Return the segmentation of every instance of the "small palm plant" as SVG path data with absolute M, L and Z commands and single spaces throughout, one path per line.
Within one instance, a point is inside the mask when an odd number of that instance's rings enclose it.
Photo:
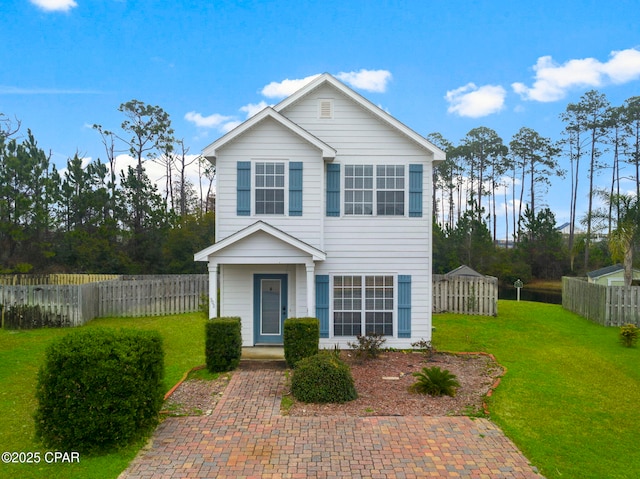
M 412 374 L 419 379 L 409 387 L 411 391 L 422 394 L 428 394 L 434 396 L 443 396 L 441 395 L 455 396 L 456 390 L 460 385 L 456 378 L 456 375 L 447 370 L 441 370 L 439 367 L 435 366 L 430 368 L 423 368 L 421 372 L 416 372 Z

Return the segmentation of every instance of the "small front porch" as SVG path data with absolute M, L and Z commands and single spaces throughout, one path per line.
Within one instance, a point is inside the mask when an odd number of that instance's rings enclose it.
M 316 262 L 326 260 L 325 253 L 266 223 L 259 221 L 250 226 L 196 254 L 195 261 L 208 261 L 209 273 L 209 317 L 241 317 L 243 348 L 267 345 L 279 346 L 283 345 L 283 332 L 284 320 L 288 317 L 315 316 L 315 276 Z

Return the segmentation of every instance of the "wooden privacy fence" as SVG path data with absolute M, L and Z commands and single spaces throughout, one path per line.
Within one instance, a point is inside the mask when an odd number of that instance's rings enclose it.
M 474 315 L 497 316 L 498 284 L 497 278 L 488 276 L 480 277 L 461 277 L 441 275 L 433 275 L 433 313 L 449 312 Z
M 34 285 L 10 286 L 0 284 L 0 299 L 2 326 L 8 328 L 23 329 L 46 326 L 79 326 L 94 318 L 107 316 L 130 317 L 174 314 L 198 311 L 201 296 L 208 293 L 208 275 L 163 275 L 161 276 L 126 276 L 119 280 L 67 285 Z
M 592 321 L 605 326 L 621 326 L 630 323 L 640 327 L 640 286 L 608 286 L 589 283 L 584 279 L 563 277 L 562 284 L 562 302 L 563 308 L 580 315 Z
M 13 276 L 11 281 L 0 281 L 0 301 L 3 328 L 29 328 L 47 326 L 79 326 L 96 317 L 114 316 L 119 317 L 135 317 L 174 314 L 199 311 L 202 295 L 208 294 L 208 275 L 203 275 L 117 276 L 115 280 L 83 283 L 82 278 L 74 278 L 75 284 L 33 284 L 34 279 L 25 275 L 19 280 L 26 285 L 7 284 L 19 281 Z M 443 275 L 433 275 L 433 313 L 450 312 L 463 314 L 496 316 L 497 312 L 498 284 L 495 277 L 447 277 Z M 39 278 L 45 281 L 52 281 L 44 276 Z
M 208 275 L 169 275 L 156 277 L 142 276 L 128 276 L 122 281 L 97 282 L 98 294 L 97 317 L 111 316 L 126 317 L 132 317 L 174 314 L 198 311 L 202 295 L 208 294 Z
M 77 285 L 40 285 L 14 286 L 0 285 L 0 313 L 3 328 L 14 329 L 28 329 L 42 327 L 61 327 L 78 326 L 96 317 L 96 295 L 95 284 L 81 284 Z
M 0 276 L 0 285 L 36 285 L 40 286 L 45 285 L 75 285 L 91 283 L 101 281 L 113 280 L 122 278 L 122 275 L 108 274 L 18 274 L 5 274 Z

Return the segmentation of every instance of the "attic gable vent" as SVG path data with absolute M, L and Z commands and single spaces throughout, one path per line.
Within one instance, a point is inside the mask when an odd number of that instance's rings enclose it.
M 333 100 L 329 99 L 320 99 L 318 105 L 318 113 L 319 119 L 333 119 Z

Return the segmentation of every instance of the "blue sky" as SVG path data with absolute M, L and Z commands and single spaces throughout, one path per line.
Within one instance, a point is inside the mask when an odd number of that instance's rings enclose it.
M 543 135 L 559 140 L 563 126 L 558 117 L 569 102 L 577 102 L 584 92 L 595 87 L 615 105 L 640 92 L 640 1 L 435 1 L 263 0 L 259 1 L 3 0 L 0 22 L 0 113 L 21 120 L 24 131 L 29 128 L 60 169 L 76 151 L 87 157 L 106 159 L 99 136 L 90 126 L 95 123 L 117 130 L 123 118 L 117 106 L 133 98 L 162 108 L 170 114 L 177 135 L 195 153 L 262 106 L 276 103 L 307 78 L 323 72 L 334 74 L 423 136 L 437 131 L 456 144 L 473 128 L 483 126 L 495 129 L 507 144 L 521 126 L 533 128 Z M 568 220 L 568 180 L 555 180 L 547 200 L 560 222 Z

